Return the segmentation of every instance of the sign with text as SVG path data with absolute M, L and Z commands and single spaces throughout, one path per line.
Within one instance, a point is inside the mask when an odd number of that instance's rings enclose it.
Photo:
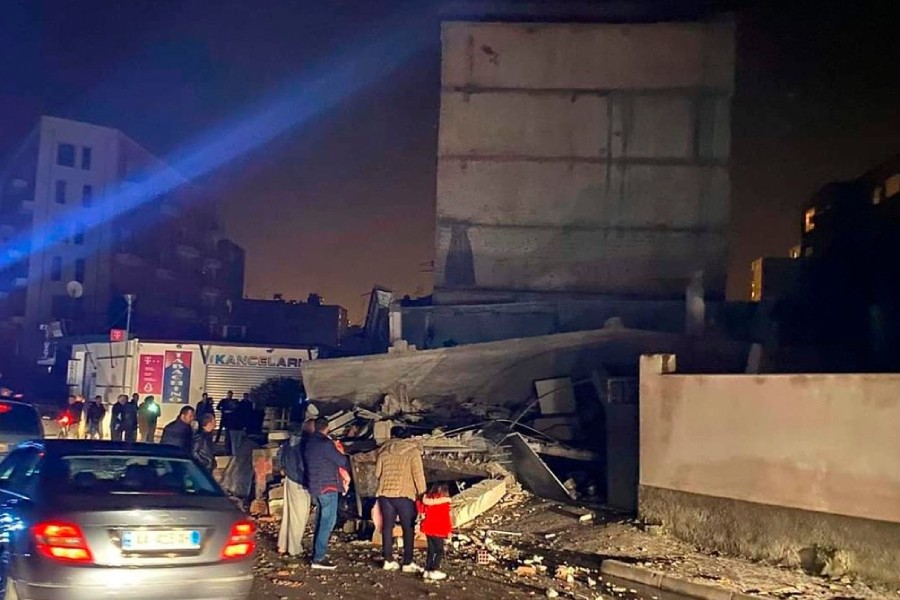
M 162 402 L 170 404 L 188 404 L 190 400 L 190 380 L 192 361 L 192 352 L 176 350 L 177 351 L 166 351 L 164 361 L 164 380 Z
M 162 393 L 162 389 L 164 365 L 164 356 L 161 354 L 140 354 L 138 364 L 138 386 L 137 391 L 142 395 L 158 395 Z
M 111 342 L 120 342 L 125 341 L 125 334 L 126 334 L 125 330 L 119 329 L 111 329 L 109 338 Z

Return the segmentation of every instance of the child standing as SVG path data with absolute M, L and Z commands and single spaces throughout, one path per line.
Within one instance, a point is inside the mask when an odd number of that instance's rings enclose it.
M 445 541 L 451 534 L 452 529 L 451 510 L 451 499 L 449 495 L 449 487 L 445 484 L 433 484 L 431 488 L 421 501 L 421 510 L 424 516 L 421 526 L 421 532 L 427 536 L 427 557 L 425 565 L 424 579 L 429 580 L 439 581 L 447 578 L 447 574 L 441 571 L 440 567 L 444 552 Z

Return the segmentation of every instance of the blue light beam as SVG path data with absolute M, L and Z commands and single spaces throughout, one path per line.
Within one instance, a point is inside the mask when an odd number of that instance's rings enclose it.
M 0 254 L 0 270 L 68 238 L 75 218 L 86 232 L 110 221 L 191 181 L 206 175 L 234 161 L 289 131 L 324 113 L 398 68 L 432 41 L 433 27 L 426 17 L 390 18 L 384 25 L 391 29 L 386 34 L 373 36 L 359 47 L 345 51 L 324 64 L 315 66 L 231 124 L 214 128 L 172 154 L 169 160 L 129 177 L 127 182 L 92 207 L 67 211 L 46 223 L 41 231 L 23 233 L 3 245 Z

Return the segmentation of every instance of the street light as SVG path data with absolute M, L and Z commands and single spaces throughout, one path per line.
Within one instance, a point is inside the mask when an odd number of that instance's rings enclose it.
M 136 294 L 126 294 L 122 297 L 125 299 L 127 306 L 126 327 L 125 336 L 125 355 L 123 363 L 123 394 L 130 395 L 130 390 L 127 385 L 128 377 L 128 361 L 130 349 L 129 347 L 131 323 L 133 304 L 136 298 Z

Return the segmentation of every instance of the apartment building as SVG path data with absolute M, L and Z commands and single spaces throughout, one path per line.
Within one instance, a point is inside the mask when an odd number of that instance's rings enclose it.
M 135 294 L 133 331 L 160 338 L 210 337 L 229 301 L 243 297 L 244 250 L 223 237 L 216 220 L 215 207 L 158 158 L 116 129 L 76 121 L 44 116 L 0 174 L 0 334 L 7 350 L 13 343 L 19 354 L 39 355 L 44 340 L 41 325 L 58 322 L 67 335 L 100 334 L 125 324 L 124 294 Z M 148 181 L 159 181 L 161 173 L 168 185 L 150 188 Z

